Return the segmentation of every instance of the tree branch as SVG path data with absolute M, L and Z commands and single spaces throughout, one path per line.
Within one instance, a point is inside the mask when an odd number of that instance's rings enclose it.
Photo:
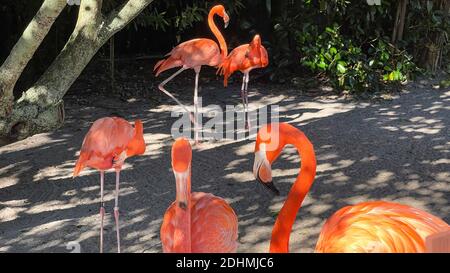
M 0 68 L 0 117 L 5 116 L 9 111 L 13 103 L 13 89 L 22 72 L 47 34 L 54 22 L 66 5 L 66 0 L 45 0 L 44 2 L 34 17 L 28 25 L 20 38 L 14 46 L 6 60 Z
M 149 4 L 153 2 L 153 0 L 129 0 L 116 11 L 112 11 L 108 16 L 103 26 L 99 36 L 106 41 L 114 34 L 119 31 L 124 27 L 146 8 Z

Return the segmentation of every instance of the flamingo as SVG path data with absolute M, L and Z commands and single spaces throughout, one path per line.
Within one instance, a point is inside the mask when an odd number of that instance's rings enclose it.
M 194 124 L 194 135 L 195 143 L 198 143 L 198 123 L 197 119 L 198 109 L 198 88 L 199 74 L 202 66 L 205 65 L 216 67 L 220 65 L 227 55 L 228 53 L 227 45 L 223 36 L 217 27 L 214 22 L 214 16 L 217 15 L 223 18 L 226 29 L 229 21 L 229 17 L 222 5 L 215 5 L 210 11 L 208 17 L 208 25 L 218 41 L 219 47 L 214 40 L 203 38 L 194 39 L 184 42 L 173 48 L 171 52 L 167 54 L 168 58 L 158 61 L 154 67 L 157 76 L 164 71 L 176 67 L 182 67 L 171 76 L 159 84 L 158 88 L 167 95 L 174 100 L 188 113 L 191 113 L 184 105 L 163 87 L 171 80 L 183 71 L 187 69 L 194 69 L 195 73 L 194 104 L 194 118 L 190 115 L 191 120 Z
M 391 202 L 379 201 L 370 201 L 342 208 L 329 218 L 323 227 L 315 249 L 316 252 L 424 252 L 426 240 L 430 236 L 441 235 L 445 233 L 447 237 L 441 240 L 448 240 L 450 226 L 442 220 L 424 211 L 412 207 Z M 264 126 L 258 131 L 255 148 L 255 158 L 253 172 L 256 179 L 274 193 L 279 194 L 272 181 L 271 165 L 277 158 L 285 145 L 291 144 L 296 147 L 302 159 L 299 174 L 276 220 L 272 233 L 270 245 L 270 252 L 281 253 L 289 253 L 289 238 L 298 211 L 314 180 L 316 171 L 316 160 L 313 146 L 305 134 L 293 126 L 286 123 L 273 123 Z
M 218 71 L 220 74 L 224 75 L 224 86 L 228 86 L 228 78 L 237 70 L 243 73 L 243 77 L 241 91 L 241 96 L 245 114 L 244 121 L 248 120 L 245 127 L 250 128 L 250 122 L 247 118 L 248 106 L 248 89 L 249 75 L 250 71 L 256 68 L 264 68 L 269 64 L 267 51 L 263 45 L 262 46 L 260 35 L 256 34 L 250 44 L 241 45 L 232 50 L 223 62 Z
M 115 117 L 104 117 L 95 121 L 84 138 L 79 157 L 76 163 L 73 173 L 74 178 L 86 167 L 94 168 L 100 171 L 100 200 L 101 204 L 100 211 L 101 224 L 100 235 L 100 252 L 103 253 L 103 222 L 105 211 L 103 198 L 104 178 L 104 172 L 114 167 L 116 174 L 116 180 L 115 201 L 114 214 L 116 227 L 117 245 L 117 249 L 120 254 L 119 208 L 118 204 L 119 192 L 119 182 L 120 172 L 126 158 L 136 155 L 144 154 L 146 147 L 143 136 L 143 123 L 139 120 L 134 121 L 134 127 L 127 121 L 121 118 Z
M 173 252 L 178 253 L 193 253 L 216 252 L 229 253 L 236 252 L 237 246 L 238 231 L 237 216 L 231 207 L 225 200 L 210 193 L 198 192 L 191 193 L 191 168 L 192 150 L 188 141 L 183 138 L 178 138 L 172 146 L 172 166 L 176 182 L 176 199 L 169 207 L 165 213 L 160 231 L 160 235 L 164 252 L 169 253 Z

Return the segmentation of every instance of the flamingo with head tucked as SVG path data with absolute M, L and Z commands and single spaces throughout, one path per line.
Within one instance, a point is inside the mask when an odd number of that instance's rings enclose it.
M 435 237 L 434 245 L 443 245 L 439 250 L 450 251 L 450 226 L 442 220 L 424 211 L 408 206 L 390 202 L 380 201 L 370 201 L 342 208 L 329 218 L 323 227 L 316 248 L 316 252 L 427 252 L 426 244 L 427 238 Z M 255 147 L 254 175 L 257 180 L 275 193 L 279 193 L 272 181 L 272 173 L 271 166 L 280 154 L 286 144 L 291 144 L 296 147 L 302 159 L 299 174 L 277 218 L 273 228 L 270 246 L 270 252 L 289 253 L 289 240 L 292 228 L 298 211 L 314 180 L 316 171 L 316 162 L 314 149 L 312 144 L 302 131 L 286 123 L 273 123 L 262 127 L 258 132 Z
M 226 87 L 228 83 L 228 79 L 235 71 L 239 70 L 243 75 L 241 91 L 241 96 L 244 109 L 244 120 L 247 128 L 250 128 L 250 122 L 247 117 L 248 107 L 248 90 L 249 74 L 251 70 L 258 68 L 264 68 L 269 64 L 267 51 L 263 45 L 262 46 L 260 35 L 256 34 L 250 43 L 241 45 L 232 50 L 228 56 L 224 60 L 218 71 L 220 74 L 224 75 L 224 86 Z
M 189 253 L 195 253 L 216 252 L 227 253 L 236 252 L 237 247 L 238 229 L 238 223 L 236 214 L 229 204 L 223 199 L 212 194 L 201 192 L 195 192 L 191 193 L 191 172 L 192 150 L 188 140 L 181 138 L 176 140 L 172 147 L 172 166 L 176 182 L 176 197 L 174 202 L 170 205 L 165 214 L 161 228 L 160 235 L 164 252 Z
M 175 47 L 171 52 L 167 54 L 168 58 L 158 61 L 154 68 L 157 77 L 163 71 L 176 67 L 182 67 L 171 76 L 165 80 L 158 86 L 160 90 L 177 102 L 187 113 L 190 113 L 188 109 L 177 99 L 163 87 L 171 80 L 183 71 L 187 69 L 194 69 L 196 75 L 195 77 L 194 100 L 194 117 L 191 116 L 191 120 L 194 124 L 194 137 L 197 144 L 198 140 L 198 88 L 199 74 L 202 66 L 204 65 L 218 67 L 224 60 L 228 53 L 227 45 L 223 36 L 217 27 L 214 22 L 214 16 L 217 15 L 223 18 L 226 28 L 229 21 L 229 17 L 222 5 L 215 5 L 210 11 L 208 17 L 208 25 L 218 41 L 219 45 L 213 40 L 204 38 L 193 39 L 182 43 Z
M 143 126 L 141 120 L 136 120 L 133 127 L 129 122 L 121 118 L 115 117 L 105 117 L 95 121 L 84 138 L 79 157 L 74 168 L 73 177 L 77 176 L 85 167 L 89 167 L 94 168 L 100 171 L 100 194 L 101 202 L 100 215 L 101 219 L 100 240 L 100 252 L 103 252 L 103 220 L 105 212 L 103 199 L 104 177 L 104 172 L 112 168 L 116 170 L 116 185 L 114 214 L 116 227 L 117 245 L 118 252 L 120 252 L 119 212 L 118 202 L 119 194 L 119 179 L 122 166 L 127 158 L 136 155 L 144 154 L 146 147 L 143 136 Z

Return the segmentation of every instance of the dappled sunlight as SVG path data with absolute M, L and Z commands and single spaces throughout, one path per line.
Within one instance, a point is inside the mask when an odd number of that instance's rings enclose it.
M 283 95 L 262 85 L 251 85 L 249 102 L 253 110 L 269 104 L 278 104 L 280 108 L 280 121 L 288 122 L 303 131 L 314 144 L 317 162 L 316 179 L 299 212 L 293 228 L 290 247 L 292 252 L 312 252 L 322 226 L 327 218 L 344 206 L 370 200 L 383 200 L 399 202 L 421 208 L 450 222 L 450 209 L 449 132 L 449 108 L 445 103 L 450 98 L 450 93 L 411 91 L 391 101 L 372 103 L 300 96 L 297 90 L 287 90 Z M 177 117 L 171 117 L 171 111 L 176 109 L 171 100 L 161 96 L 162 102 L 132 100 L 122 108 L 82 107 L 66 103 L 66 122 L 63 128 L 52 133 L 41 134 L 0 148 L 0 251 L 47 252 L 67 252 L 66 243 L 78 240 L 83 252 L 97 252 L 99 241 L 100 176 L 98 171 L 87 168 L 73 180 L 72 173 L 83 138 L 93 121 L 100 117 L 119 114 L 129 120 L 140 119 L 144 122 L 144 136 L 147 146 L 145 154 L 128 159 L 121 173 L 120 205 L 122 246 L 124 252 L 162 252 L 159 231 L 164 213 L 175 198 L 175 182 L 171 168 L 170 152 L 173 141 L 170 128 Z M 255 180 L 252 172 L 255 146 L 253 139 L 225 140 L 204 141 L 193 147 L 192 176 L 192 190 L 209 192 L 228 200 L 239 218 L 239 252 L 267 252 L 273 224 L 299 171 L 301 160 L 295 147 L 288 145 L 273 165 L 273 181 L 280 191 L 280 196 L 274 196 Z M 105 252 L 115 252 L 116 245 L 113 212 L 114 200 L 115 174 L 112 169 L 105 176 Z M 204 105 L 237 105 L 241 103 L 237 85 L 226 91 L 217 84 L 200 89 Z M 192 100 L 192 87 L 176 94 L 184 103 Z

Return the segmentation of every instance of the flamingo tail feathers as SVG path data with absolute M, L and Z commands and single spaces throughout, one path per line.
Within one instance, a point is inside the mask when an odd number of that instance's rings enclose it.
M 79 158 L 76 163 L 73 173 L 73 177 L 79 176 L 77 175 L 83 170 L 86 165 L 86 163 L 89 158 L 89 154 L 85 152 L 81 152 Z
M 231 60 L 230 58 L 226 58 L 223 62 L 218 69 L 216 74 L 223 75 L 224 77 L 224 87 L 227 87 L 228 83 L 228 79 L 231 75 L 233 73 L 231 70 Z
M 158 61 L 154 67 L 153 71 L 157 70 L 156 71 L 156 76 L 157 76 L 164 71 L 175 67 L 182 66 L 183 64 L 181 60 L 173 58 L 172 56 L 171 56 L 166 59 L 165 59 Z

